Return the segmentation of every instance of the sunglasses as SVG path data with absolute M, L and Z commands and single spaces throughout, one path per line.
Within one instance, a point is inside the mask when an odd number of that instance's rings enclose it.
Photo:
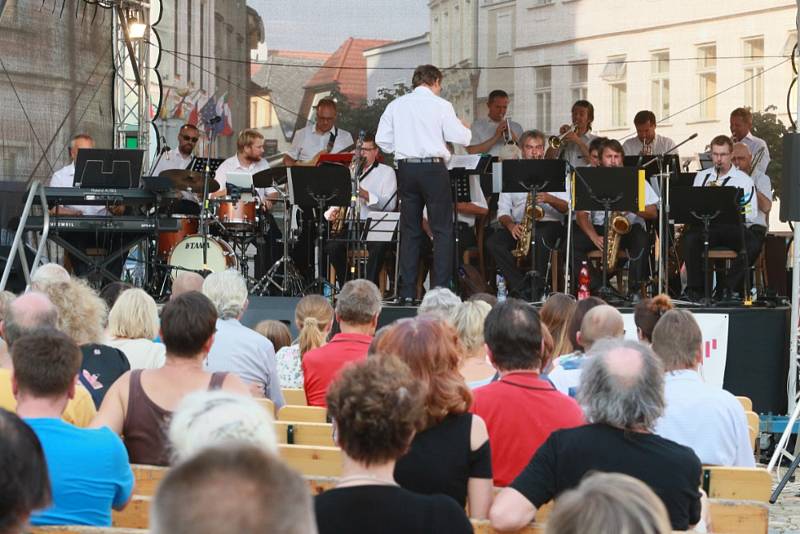
M 189 142 L 196 143 L 199 141 L 199 137 L 192 137 L 182 134 L 181 133 L 180 138 L 184 141 Z

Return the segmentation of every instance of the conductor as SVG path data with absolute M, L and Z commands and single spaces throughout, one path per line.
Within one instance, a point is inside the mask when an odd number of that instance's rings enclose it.
M 434 65 L 420 65 L 415 69 L 412 79 L 413 91 L 389 103 L 380 120 L 375 141 L 385 152 L 394 154 L 398 170 L 398 185 L 401 203 L 400 227 L 401 231 L 399 295 L 402 303 L 413 301 L 420 249 L 425 236 L 421 225 L 423 209 L 427 207 L 428 219 L 433 236 L 433 266 L 430 285 L 448 287 L 452 273 L 454 248 L 453 205 L 446 163 L 451 155 L 445 142 L 469 146 L 472 131 L 457 118 L 452 104 L 440 97 L 443 74 Z

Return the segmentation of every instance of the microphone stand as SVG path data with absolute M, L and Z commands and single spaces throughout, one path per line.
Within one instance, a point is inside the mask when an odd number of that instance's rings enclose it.
M 162 138 L 161 141 L 163 145 L 159 152 L 157 157 L 148 174 L 148 175 L 152 176 L 154 171 L 157 169 L 160 162 L 164 154 L 170 151 L 172 149 L 165 143 L 165 139 Z
M 211 176 L 210 161 L 211 151 L 215 137 L 214 123 L 221 121 L 221 117 L 214 117 L 210 122 L 210 131 L 209 140 L 207 145 L 205 163 L 203 174 L 204 181 L 203 186 L 203 192 L 200 219 L 200 226 L 203 243 L 202 251 L 203 267 L 204 276 L 209 273 L 207 261 L 208 237 L 208 231 L 206 223 L 208 216 L 208 207 L 209 183 Z

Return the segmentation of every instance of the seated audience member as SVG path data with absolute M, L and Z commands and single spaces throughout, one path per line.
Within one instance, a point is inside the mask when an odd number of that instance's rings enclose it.
M 547 519 L 545 534 L 615 534 L 624 533 L 657 534 L 671 534 L 672 530 L 665 506 L 655 493 L 644 483 L 627 475 L 616 473 L 593 473 L 583 479 L 577 488 L 567 491 L 560 495 L 553 511 Z
M 192 291 L 202 292 L 203 285 L 205 280 L 200 274 L 193 272 L 180 272 L 172 283 L 170 299 L 174 299 L 182 294 Z
M 99 293 L 100 298 L 105 302 L 108 310 L 111 310 L 121 294 L 127 290 L 133 288 L 131 284 L 124 282 L 111 282 L 101 289 Z
M 6 312 L 11 301 L 17 298 L 15 294 L 8 291 L 0 291 L 0 325 L 5 320 Z M 4 339 L 0 339 L 0 365 L 0 369 L 11 367 L 11 359 L 9 349 L 7 344 Z M 2 331 L 0 327 L 0 338 L 2 338 Z
M 572 348 L 573 353 L 583 353 L 585 348 L 581 346 L 577 338 L 577 334 L 580 329 L 582 321 L 585 315 L 594 307 L 606 304 L 603 300 L 598 297 L 591 296 L 577 302 L 573 313 L 567 324 L 567 339 Z
M 76 525 L 111 526 L 111 508 L 119 510 L 125 507 L 133 491 L 134 480 L 125 449 L 120 439 L 107 429 L 81 429 L 61 420 L 63 410 L 77 388 L 76 377 L 80 368 L 81 350 L 66 334 L 51 329 L 36 331 L 15 341 L 12 350 L 14 365 L 13 383 L 18 404 L 17 413 L 36 433 L 44 451 L 52 490 L 52 506 L 35 513 L 30 520 L 32 525 Z
M 81 382 L 91 394 L 96 407 L 99 407 L 110 386 L 124 373 L 130 369 L 130 364 L 124 353 L 120 350 L 102 343 L 105 336 L 104 331 L 108 313 L 105 303 L 84 279 L 73 278 L 67 283 L 58 282 L 46 284 L 43 289 L 58 310 L 58 329 L 68 335 L 80 346 L 83 357 L 79 377 Z
M 432 315 L 440 319 L 447 321 L 451 321 L 452 315 L 462 302 L 460 298 L 448 288 L 437 287 L 426 292 L 418 308 L 417 313 L 418 316 L 425 315 Z
M 497 304 L 497 300 L 496 296 L 489 293 L 480 292 L 472 294 L 467 301 L 482 301 L 488 303 L 492 307 Z
M 663 437 L 691 448 L 704 464 L 729 466 L 754 467 L 753 444 L 750 440 L 747 421 L 742 405 L 732 394 L 720 388 L 705 383 L 699 371 L 703 361 L 702 333 L 692 314 L 685 310 L 670 310 L 663 315 L 656 325 L 653 334 L 653 350 L 663 363 L 666 373 L 664 378 L 666 407 L 663 416 L 656 422 L 655 433 Z
M 540 311 L 541 322 L 546 325 L 549 330 L 554 342 L 554 347 L 553 352 L 556 357 L 572 352 L 573 349 L 568 337 L 568 326 L 576 308 L 576 300 L 572 295 L 561 293 L 553 293 L 546 300 Z
M 242 444 L 230 445 L 222 447 L 210 447 L 171 468 L 159 486 L 151 506 L 149 528 L 150 534 L 219 534 L 225 532 L 240 534 L 314 534 L 316 531 L 310 493 L 306 481 L 277 457 L 251 445 Z
M 400 360 L 390 355 L 378 355 L 349 367 L 332 383 L 327 396 L 328 409 L 334 423 L 336 443 L 341 447 L 344 457 L 342 475 L 336 487 L 315 497 L 316 518 L 320 534 L 351 532 L 412 533 L 473 532 L 462 506 L 445 495 L 421 495 L 399 486 L 394 477 L 396 462 L 408 449 L 419 421 L 425 418 L 425 387 Z
M 0 534 L 22 534 L 27 531 L 27 525 L 30 516 L 35 510 L 43 508 L 51 503 L 51 491 L 46 462 L 41 444 L 33 430 L 16 415 L 4 409 L 0 409 Z
M 439 493 L 448 495 L 463 507 L 468 504 L 471 517 L 486 518 L 492 497 L 492 480 L 491 453 L 485 422 L 480 417 L 469 412 L 472 396 L 458 369 L 462 349 L 455 330 L 448 322 L 424 314 L 415 318 L 396 321 L 387 327 L 375 347 L 379 354 L 395 354 L 407 364 L 415 380 L 426 387 L 425 413 L 407 453 L 398 460 L 394 473 L 395 478 L 402 487 L 416 493 L 431 495 Z
M 131 369 L 160 368 L 164 363 L 166 349 L 162 343 L 157 343 L 152 340 L 158 336 L 159 322 L 157 306 L 153 298 L 142 289 L 132 288 L 122 292 L 111 309 L 109 315 L 108 336 L 107 344 L 122 351 L 128 359 Z
M 561 392 L 574 398 L 580 383 L 582 368 L 585 364 L 586 356 L 596 341 L 605 338 L 622 338 L 624 334 L 624 324 L 622 316 L 619 311 L 611 306 L 603 304 L 595 307 L 588 311 L 581 322 L 581 327 L 576 339 L 586 353 L 574 354 L 560 358 L 552 370 L 547 376 L 548 380 Z
M 207 277 L 203 285 L 203 292 L 211 301 L 217 309 L 218 316 L 215 339 L 205 363 L 207 370 L 213 372 L 229 372 L 237 374 L 241 379 L 251 386 L 251 390 L 256 396 L 269 398 L 274 402 L 276 409 L 284 405 L 284 401 L 278 376 L 275 352 L 270 341 L 242 324 L 240 320 L 246 310 L 248 302 L 248 292 L 245 280 L 238 271 L 230 269 L 225 271 L 211 274 Z
M 595 471 L 627 474 L 644 482 L 658 495 L 668 510 L 672 530 L 686 530 L 700 521 L 701 505 L 699 486 L 701 463 L 692 450 L 652 433 L 654 426 L 664 409 L 663 367 L 650 348 L 637 342 L 610 339 L 595 343 L 585 365 L 578 401 L 585 409 L 590 425 L 553 432 L 516 479 L 498 494 L 490 512 L 491 525 L 498 530 L 516 530 L 530 523 L 541 506 L 568 490 L 577 486 L 587 473 Z
M 262 320 L 253 327 L 253 330 L 270 340 L 276 353 L 283 348 L 292 345 L 291 333 L 289 327 L 281 321 L 277 320 Z
M 333 324 L 334 316 L 334 311 L 328 299 L 322 295 L 305 295 L 299 300 L 295 309 L 295 323 L 299 334 L 293 344 L 277 351 L 276 355 L 279 379 L 282 387 L 287 388 L 303 388 L 304 383 L 301 362 L 306 353 L 325 344 Z
M 453 323 L 464 350 L 459 367 L 459 371 L 469 387 L 473 389 L 487 384 L 493 381 L 497 374 L 497 370 L 488 362 L 484 339 L 484 320 L 492 308 L 485 302 L 481 301 L 463 302 L 455 311 L 452 318 Z
M 45 328 L 56 329 L 58 314 L 57 310 L 44 293 L 32 291 L 15 299 L 8 304 L 3 321 L 0 325 L 0 334 L 4 339 L 10 351 L 16 340 L 39 329 Z M 91 396 L 82 384 L 78 384 L 75 389 L 75 396 L 69 400 L 62 416 L 63 420 L 79 427 L 88 427 L 96 414 L 96 409 Z M 15 412 L 17 403 L 12 390 L 12 381 L 13 363 L 9 354 L 7 359 L 0 360 L 0 408 Z
M 329 385 L 344 366 L 350 363 L 366 359 L 368 349 L 376 329 L 381 309 L 381 295 L 376 285 L 369 281 L 361 279 L 350 281 L 344 284 L 337 298 L 335 313 L 340 331 L 325 345 L 307 352 L 302 356 L 302 368 L 305 394 L 309 406 L 325 406 L 325 397 Z
M 31 274 L 31 289 L 38 291 L 44 291 L 45 286 L 52 283 L 66 283 L 70 281 L 71 277 L 68 271 L 63 267 L 56 263 L 48 263 L 41 266 Z
M 269 453 L 278 454 L 278 445 L 272 416 L 252 398 L 223 391 L 198 391 L 189 394 L 180 402 L 171 419 L 168 434 L 172 450 L 173 463 L 184 460 L 205 448 L 215 446 L 225 446 L 235 443 L 245 443 L 256 446 Z
M 166 427 L 173 412 L 183 398 L 194 391 L 221 389 L 243 395 L 249 395 L 249 389 L 236 375 L 223 372 L 208 373 L 204 370 L 203 363 L 213 343 L 217 315 L 215 307 L 204 294 L 188 292 L 168 302 L 163 309 L 161 319 L 161 336 L 166 347 L 165 365 L 156 369 L 138 369 L 125 374 L 112 386 L 93 423 L 94 427 L 108 426 L 117 434 L 122 435 L 132 463 L 167 465 L 169 461 Z
M 662 315 L 673 308 L 672 302 L 669 296 L 664 294 L 660 294 L 652 298 L 646 298 L 637 303 L 634 308 L 634 321 L 637 328 L 637 337 L 640 342 L 648 344 L 652 343 L 652 333 L 654 328 Z
M 500 372 L 499 380 L 474 391 L 472 410 L 486 421 L 492 449 L 492 465 L 495 486 L 506 486 L 519 474 L 539 447 L 554 430 L 569 428 L 584 424 L 583 412 L 574 400 L 559 392 L 548 382 L 540 377 L 540 369 L 546 362 L 542 356 L 543 344 L 540 320 L 536 310 L 521 300 L 509 299 L 492 309 L 485 322 L 485 336 L 490 359 Z

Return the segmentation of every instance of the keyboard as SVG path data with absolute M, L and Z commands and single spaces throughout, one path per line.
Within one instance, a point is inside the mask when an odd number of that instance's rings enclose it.
M 50 232 L 93 232 L 97 231 L 110 232 L 152 233 L 156 231 L 157 223 L 159 231 L 174 232 L 178 230 L 180 220 L 176 218 L 163 218 L 159 219 L 147 217 L 124 216 L 51 216 L 49 222 Z M 40 216 L 30 216 L 27 221 L 25 230 L 43 231 L 44 218 Z
M 61 205 L 99 205 L 114 204 L 118 205 L 151 204 L 155 203 L 156 197 L 153 192 L 143 189 L 101 189 L 65 187 L 45 187 L 44 191 L 49 203 Z M 179 192 L 166 192 L 161 195 L 163 200 L 180 198 Z

